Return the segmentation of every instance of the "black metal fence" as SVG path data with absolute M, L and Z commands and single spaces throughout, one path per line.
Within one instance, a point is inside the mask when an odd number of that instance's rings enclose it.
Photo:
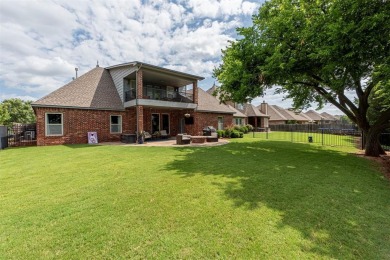
M 355 125 L 345 124 L 317 124 L 319 125 L 311 124 L 285 124 L 283 125 L 270 125 L 267 131 L 259 132 L 253 132 L 253 137 L 256 138 L 271 140 L 280 140 L 303 143 L 315 143 L 330 146 L 348 146 L 363 149 L 362 138 L 362 132 Z M 380 142 L 385 151 L 390 151 L 390 133 L 382 133 L 380 136 Z
M 15 124 L 12 126 L 8 127 L 8 145 L 9 147 L 22 146 L 32 146 L 36 145 L 36 124 Z
M 352 125 L 328 124 L 317 125 L 313 124 L 287 124 L 283 125 L 270 125 L 266 132 L 253 132 L 253 138 L 261 138 L 271 140 L 282 140 L 303 143 L 314 143 L 331 146 L 349 146 L 361 148 L 361 133 L 356 126 Z

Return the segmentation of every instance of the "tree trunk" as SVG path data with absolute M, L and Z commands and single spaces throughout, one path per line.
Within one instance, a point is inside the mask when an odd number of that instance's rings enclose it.
M 365 153 L 366 156 L 378 157 L 383 154 L 385 154 L 384 150 L 380 144 L 379 139 L 381 133 L 381 129 L 371 127 L 368 131 L 364 131 Z

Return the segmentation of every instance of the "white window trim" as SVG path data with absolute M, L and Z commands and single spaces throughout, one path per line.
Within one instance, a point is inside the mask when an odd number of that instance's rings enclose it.
M 110 134 L 121 134 L 123 130 L 123 128 L 122 130 L 123 126 L 122 115 L 117 115 L 113 114 L 115 115 L 110 115 L 109 120 L 110 128 Z M 111 117 L 113 116 L 118 116 L 120 120 L 120 123 L 118 124 L 112 124 L 111 121 Z M 120 131 L 118 132 L 112 132 L 111 129 L 112 131 L 112 126 L 114 125 L 120 125 Z
M 63 113 L 55 112 L 46 112 L 45 115 L 45 136 L 63 136 L 64 134 L 63 127 L 64 121 L 64 117 Z M 61 134 L 48 134 L 48 126 L 51 125 L 59 125 L 57 124 L 48 124 L 48 115 L 51 114 L 60 114 L 61 116 Z

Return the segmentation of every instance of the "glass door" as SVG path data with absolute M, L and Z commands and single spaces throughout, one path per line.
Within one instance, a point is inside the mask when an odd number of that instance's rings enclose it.
M 151 118 L 152 128 L 152 133 L 155 133 L 156 131 L 160 131 L 160 114 L 152 114 L 152 120 Z

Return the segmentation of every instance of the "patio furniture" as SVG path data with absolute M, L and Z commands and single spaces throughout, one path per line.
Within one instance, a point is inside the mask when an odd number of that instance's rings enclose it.
M 121 142 L 126 143 L 135 143 L 136 141 L 136 134 L 122 134 L 121 137 Z
M 186 134 L 178 134 L 176 137 L 176 144 L 179 145 L 190 144 L 191 140 L 191 136 Z
M 207 136 L 191 136 L 191 142 L 194 143 L 205 143 L 207 139 Z
M 144 140 L 151 139 L 152 139 L 152 135 L 148 132 L 145 131 L 144 134 Z
M 166 130 L 161 130 L 160 133 L 160 137 L 163 138 L 168 138 L 168 134 L 167 134 Z
M 207 142 L 218 142 L 218 134 L 216 133 L 211 133 L 211 136 L 207 136 Z

